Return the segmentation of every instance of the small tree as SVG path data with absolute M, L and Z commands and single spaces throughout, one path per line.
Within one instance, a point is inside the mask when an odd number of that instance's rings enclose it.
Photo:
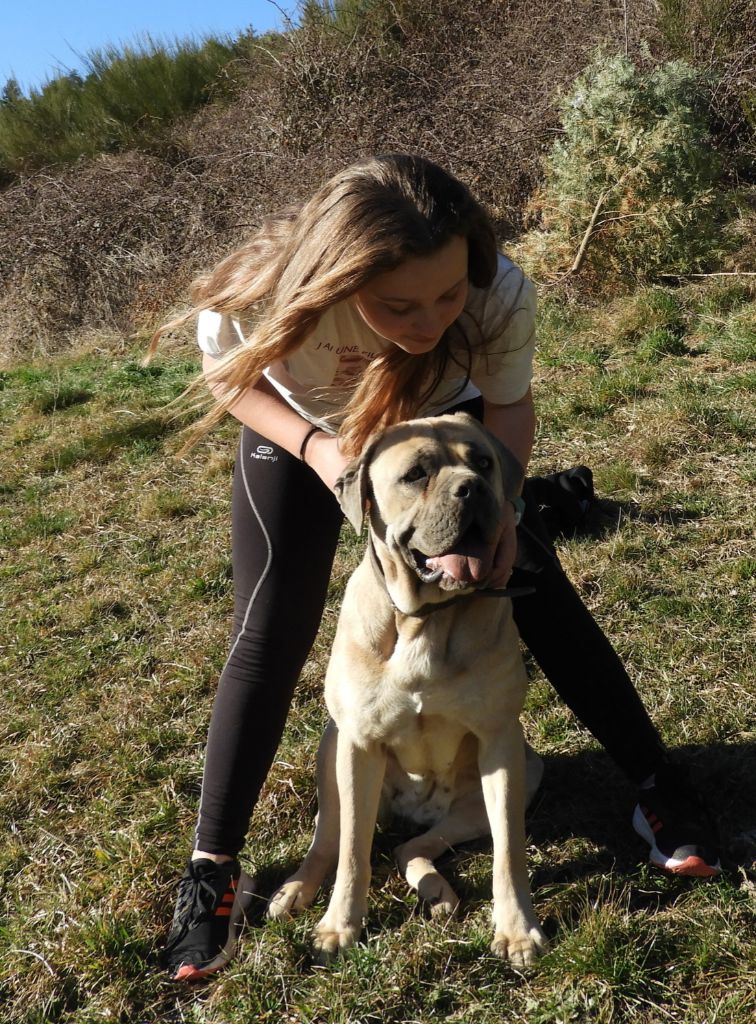
M 545 184 L 531 202 L 531 212 L 540 215 L 541 224 L 523 243 L 524 258 L 537 276 L 551 277 L 581 272 L 581 279 L 597 292 L 668 274 L 686 274 L 700 269 L 715 260 L 721 247 L 719 225 L 723 202 L 717 184 L 722 171 L 709 136 L 706 91 L 699 72 L 677 60 L 644 74 L 626 57 L 616 56 L 597 58 L 577 80 L 562 104 L 563 137 L 555 144 L 547 160 Z

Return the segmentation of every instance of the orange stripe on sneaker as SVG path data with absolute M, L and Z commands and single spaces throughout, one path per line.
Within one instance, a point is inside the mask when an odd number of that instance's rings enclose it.
M 231 912 L 231 906 L 219 906 L 215 913 L 215 916 L 230 916 Z

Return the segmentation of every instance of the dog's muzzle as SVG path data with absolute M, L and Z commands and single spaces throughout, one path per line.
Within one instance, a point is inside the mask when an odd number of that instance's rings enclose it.
M 478 524 L 473 524 L 452 544 L 444 550 L 429 554 L 414 546 L 410 550 L 416 573 L 423 582 L 437 582 L 445 589 L 457 589 L 463 587 L 478 586 L 485 582 L 492 571 L 494 557 L 497 545 L 496 540 L 487 540 Z
M 493 493 L 486 483 L 475 476 L 466 475 L 453 481 L 443 495 L 435 495 L 432 505 L 418 518 L 414 518 L 411 527 L 397 531 L 396 538 L 405 561 L 423 583 L 437 583 L 443 589 L 461 589 L 480 586 L 490 576 L 498 540 L 499 506 Z

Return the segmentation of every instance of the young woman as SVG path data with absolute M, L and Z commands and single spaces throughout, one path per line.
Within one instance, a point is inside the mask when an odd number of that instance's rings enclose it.
M 533 441 L 535 420 L 530 384 L 534 342 L 535 290 L 519 269 L 497 251 L 492 223 L 465 186 L 433 163 L 415 156 L 391 155 L 360 162 L 333 177 L 303 206 L 269 219 L 252 239 L 192 287 L 205 375 L 217 402 L 201 425 L 202 431 L 230 411 L 243 425 L 233 484 L 234 639 L 220 679 L 211 721 L 194 850 L 183 877 L 164 959 L 174 980 L 194 980 L 219 969 L 233 954 L 242 878 L 238 860 L 255 803 L 276 752 L 295 685 L 319 625 L 342 518 L 332 490 L 335 480 L 376 429 L 414 416 L 465 409 L 474 413 L 527 466 Z M 664 747 L 619 659 L 569 583 L 554 555 L 543 549 L 538 564 L 512 571 L 516 550 L 515 509 L 508 503 L 502 512 L 501 537 L 491 585 L 535 586 L 535 594 L 514 600 L 514 614 L 522 639 L 562 698 L 641 791 L 632 825 L 649 842 L 653 864 L 683 874 L 711 877 L 720 871 L 712 832 L 683 771 L 667 762 Z M 524 520 L 531 533 L 544 536 L 526 483 Z

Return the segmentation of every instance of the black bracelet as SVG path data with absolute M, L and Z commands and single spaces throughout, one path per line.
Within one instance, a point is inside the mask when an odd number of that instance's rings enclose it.
M 307 433 L 304 438 L 301 445 L 299 455 L 300 461 L 307 463 L 306 462 L 305 457 L 307 445 L 314 434 L 320 432 L 320 428 L 313 426 Z

